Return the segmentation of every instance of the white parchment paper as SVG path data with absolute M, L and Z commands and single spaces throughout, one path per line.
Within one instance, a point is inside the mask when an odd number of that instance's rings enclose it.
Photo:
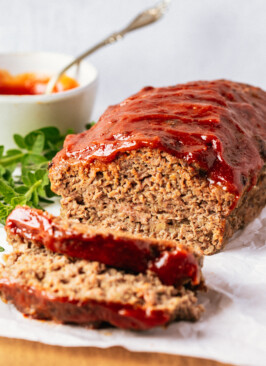
M 266 206 L 260 216 L 243 231 L 236 234 L 223 252 L 210 257 L 205 257 L 204 274 L 209 289 L 208 293 L 201 295 L 199 300 L 205 305 L 206 310 L 200 321 L 196 323 L 181 322 L 173 324 L 166 329 L 157 328 L 146 332 L 135 332 L 112 329 L 100 330 L 90 330 L 72 326 L 57 325 L 47 322 L 42 322 L 26 319 L 11 306 L 0 302 L 0 336 L 16 338 L 42 342 L 47 344 L 65 346 L 92 346 L 104 348 L 112 346 L 122 346 L 132 351 L 158 352 L 200 357 L 238 365 L 261 366 L 266 366 Z M 0 245 L 5 246 L 5 233 L 1 227 L 0 232 Z M 58 211 L 58 206 L 49 208 L 54 213 Z

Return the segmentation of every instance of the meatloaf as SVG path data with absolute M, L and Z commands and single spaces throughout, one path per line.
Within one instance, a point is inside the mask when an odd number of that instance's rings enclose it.
M 109 107 L 96 124 L 89 130 L 77 135 L 70 135 L 66 138 L 63 150 L 57 154 L 50 167 L 50 178 L 53 191 L 62 196 L 62 216 L 98 227 L 123 231 L 147 237 L 172 240 L 199 248 L 206 254 L 212 254 L 222 249 L 228 238 L 254 218 L 264 206 L 266 201 L 266 174 L 265 170 L 266 142 L 266 91 L 244 84 L 223 80 L 194 82 L 170 87 L 157 88 L 147 87 L 117 105 Z
M 178 245 L 172 241 L 149 239 L 144 239 L 138 236 L 128 235 L 123 232 L 113 232 L 109 230 L 98 230 L 85 224 L 75 223 L 64 220 L 60 217 L 56 217 L 44 211 L 26 207 L 18 207 L 11 213 L 7 219 L 5 228 L 7 233 L 8 241 L 14 242 L 13 238 L 16 236 L 22 241 L 40 246 L 44 246 L 49 250 L 77 258 L 97 261 L 113 267 L 137 273 L 143 273 L 149 270 L 155 273 L 164 284 L 178 286 L 188 282 L 191 286 L 197 286 L 201 285 L 202 279 L 201 273 L 202 257 L 198 254 L 184 246 Z
M 14 304 L 18 310 L 30 317 L 38 319 L 52 320 L 62 323 L 70 323 L 96 327 L 104 323 L 108 323 L 117 327 L 128 329 L 142 330 L 167 324 L 175 320 L 197 320 L 202 312 L 202 306 L 197 305 L 197 300 L 194 292 L 182 286 L 178 288 L 163 285 L 156 275 L 151 273 L 134 275 L 106 267 L 104 264 L 71 258 L 28 243 L 22 242 L 19 237 L 13 236 L 14 251 L 7 256 L 6 265 L 0 265 L 0 294 L 3 299 Z

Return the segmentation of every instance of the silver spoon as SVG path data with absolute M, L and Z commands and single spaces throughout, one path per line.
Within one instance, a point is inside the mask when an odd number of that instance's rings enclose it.
M 112 34 L 108 37 L 102 41 L 80 55 L 67 65 L 50 79 L 47 85 L 46 89 L 45 94 L 51 94 L 57 82 L 64 73 L 71 67 L 76 64 L 79 65 L 80 61 L 90 55 L 97 50 L 109 44 L 111 44 L 121 39 L 128 33 L 132 31 L 146 26 L 155 22 L 161 18 L 164 14 L 171 0 L 163 0 L 157 5 L 141 13 L 126 27 L 120 31 Z

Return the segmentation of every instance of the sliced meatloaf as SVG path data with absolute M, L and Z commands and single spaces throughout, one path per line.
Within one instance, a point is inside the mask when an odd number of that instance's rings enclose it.
M 192 286 L 199 286 L 202 281 L 201 271 L 202 257 L 197 253 L 188 248 L 171 241 L 148 239 L 144 239 L 139 236 L 128 235 L 123 232 L 113 232 L 109 230 L 98 230 L 85 224 L 75 223 L 64 220 L 60 217 L 56 217 L 46 212 L 24 206 L 25 207 L 17 207 L 8 217 L 5 228 L 7 233 L 8 240 L 12 245 L 18 240 L 27 243 L 33 243 L 39 246 L 43 246 L 52 251 L 61 253 L 73 257 L 84 259 L 97 261 L 113 267 L 118 268 L 137 273 L 149 270 L 157 274 L 161 281 L 166 284 L 178 286 L 188 282 Z
M 175 320 L 194 320 L 198 319 L 203 309 L 198 303 L 194 292 L 182 286 L 178 288 L 163 285 L 158 278 L 151 273 L 135 275 L 117 271 L 97 262 L 91 262 L 84 260 L 72 259 L 60 254 L 50 252 L 45 249 L 18 240 L 14 244 L 14 250 L 7 258 L 5 265 L 0 265 L 0 294 L 3 300 L 13 303 L 18 310 L 30 317 L 38 319 L 52 320 L 62 323 L 70 323 L 84 325 L 99 326 L 104 322 L 120 328 L 142 330 L 167 324 Z
M 266 144 L 266 94 L 263 90 L 244 84 L 224 80 L 196 82 L 164 88 L 156 88 L 148 87 L 117 105 L 108 108 L 99 121 L 92 129 L 78 135 L 67 136 L 63 149 L 54 159 L 50 168 L 50 176 L 53 191 L 62 196 L 61 204 L 64 217 L 92 225 L 96 228 L 100 227 L 128 232 L 147 237 L 173 240 L 179 243 L 191 245 L 202 250 L 206 254 L 211 254 L 220 250 L 235 231 L 247 224 L 260 212 L 266 201 L 266 172 L 265 168 Z

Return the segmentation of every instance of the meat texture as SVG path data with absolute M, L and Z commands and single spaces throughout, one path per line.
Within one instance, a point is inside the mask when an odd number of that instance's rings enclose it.
M 201 271 L 202 259 L 201 255 L 190 249 L 181 245 L 177 246 L 175 242 L 162 240 L 148 239 L 143 239 L 142 237 L 130 235 L 123 232 L 113 232 L 109 230 L 98 230 L 85 224 L 77 224 L 52 215 L 44 211 L 25 207 L 17 207 L 8 217 L 5 228 L 10 242 L 14 243 L 14 237 L 22 241 L 40 246 L 44 246 L 51 251 L 58 252 L 73 257 L 84 259 L 97 261 L 113 267 L 137 273 L 143 273 L 149 270 L 156 274 L 164 284 L 177 286 L 188 282 L 191 286 L 197 286 L 201 285 L 202 279 Z
M 69 258 L 63 255 L 48 251 L 33 244 L 22 242 L 18 237 L 14 238 L 13 246 L 15 251 L 8 255 L 6 265 L 0 265 L 0 294 L 3 299 L 14 304 L 18 310 L 30 317 L 37 319 L 51 320 L 61 323 L 69 323 L 97 327 L 106 323 L 125 329 L 143 330 L 167 324 L 175 320 L 197 320 L 204 309 L 198 303 L 194 292 L 182 286 L 178 288 L 163 285 L 159 279 L 151 273 L 134 275 L 108 267 L 98 262 L 91 262 L 84 260 Z
M 144 237 L 175 241 L 176 245 L 183 244 L 198 248 L 206 254 L 212 254 L 222 249 L 228 239 L 237 230 L 243 227 L 259 214 L 266 201 L 266 171 L 265 166 L 266 146 L 266 93 L 260 89 L 244 84 L 221 80 L 209 82 L 197 82 L 165 88 L 146 88 L 116 106 L 109 107 L 94 127 L 90 130 L 78 135 L 71 135 L 65 140 L 64 148 L 55 158 L 50 167 L 50 177 L 53 191 L 62 196 L 62 215 L 67 218 L 99 228 L 117 230 Z

